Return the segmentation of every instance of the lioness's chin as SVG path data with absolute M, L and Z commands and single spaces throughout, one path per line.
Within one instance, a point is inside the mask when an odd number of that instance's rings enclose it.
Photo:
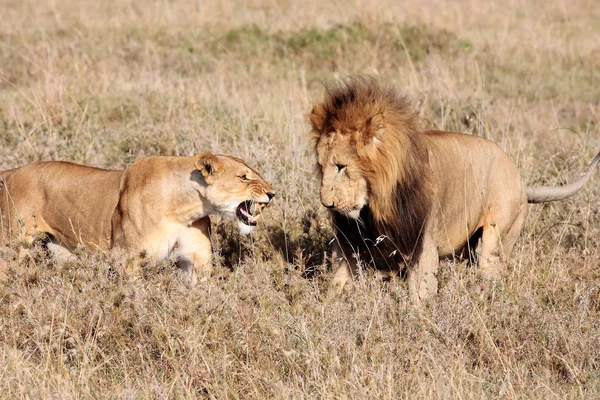
M 248 235 L 252 233 L 255 228 L 255 226 L 248 225 L 243 222 L 238 220 L 238 228 L 241 235 Z

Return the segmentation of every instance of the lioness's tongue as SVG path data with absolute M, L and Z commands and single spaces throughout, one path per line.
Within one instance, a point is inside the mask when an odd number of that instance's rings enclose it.
M 240 208 L 240 212 L 244 215 L 249 218 L 253 217 L 252 216 L 246 209 L 242 208 Z

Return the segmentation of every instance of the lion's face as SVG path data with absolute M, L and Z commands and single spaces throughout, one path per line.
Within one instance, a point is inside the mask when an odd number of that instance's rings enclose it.
M 219 213 L 236 220 L 241 234 L 247 234 L 252 232 L 263 210 L 271 201 L 275 194 L 272 186 L 261 177 L 256 170 L 250 167 L 241 159 L 235 157 L 219 155 L 214 155 L 210 153 L 201 153 L 196 156 L 196 167 L 202 174 L 207 185 L 205 195 L 211 206 Z
M 321 201 L 324 206 L 355 219 L 359 218 L 360 210 L 368 203 L 368 185 L 361 168 L 355 145 L 353 144 L 351 135 L 343 135 L 335 132 L 326 135 L 322 135 L 316 145 L 317 159 L 322 177 L 321 181 L 320 196 Z

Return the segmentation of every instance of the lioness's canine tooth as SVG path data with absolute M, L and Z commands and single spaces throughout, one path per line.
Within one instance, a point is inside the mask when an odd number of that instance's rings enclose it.
M 252 206 L 251 212 L 254 216 L 254 214 L 259 215 L 261 214 L 263 208 L 260 203 L 255 202 L 254 203 Z

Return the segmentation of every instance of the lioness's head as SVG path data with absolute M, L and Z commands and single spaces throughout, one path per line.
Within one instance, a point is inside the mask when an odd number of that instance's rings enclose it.
M 241 159 L 236 157 L 210 154 L 206 151 L 195 156 L 195 166 L 201 173 L 206 183 L 205 197 L 211 205 L 218 213 L 234 219 L 238 222 L 240 233 L 249 234 L 254 228 L 263 210 L 271 201 L 275 194 L 272 186 L 263 179 L 257 171 L 249 166 Z
M 321 177 L 320 199 L 324 206 L 351 218 L 358 219 L 362 208 L 367 204 L 378 213 L 389 213 L 391 206 L 391 193 L 403 177 L 404 171 L 402 167 L 416 132 L 414 115 L 404 98 L 391 86 L 380 86 L 374 79 L 352 78 L 337 86 L 327 87 L 324 101 L 315 104 L 309 118 L 312 129 L 312 138 Z

